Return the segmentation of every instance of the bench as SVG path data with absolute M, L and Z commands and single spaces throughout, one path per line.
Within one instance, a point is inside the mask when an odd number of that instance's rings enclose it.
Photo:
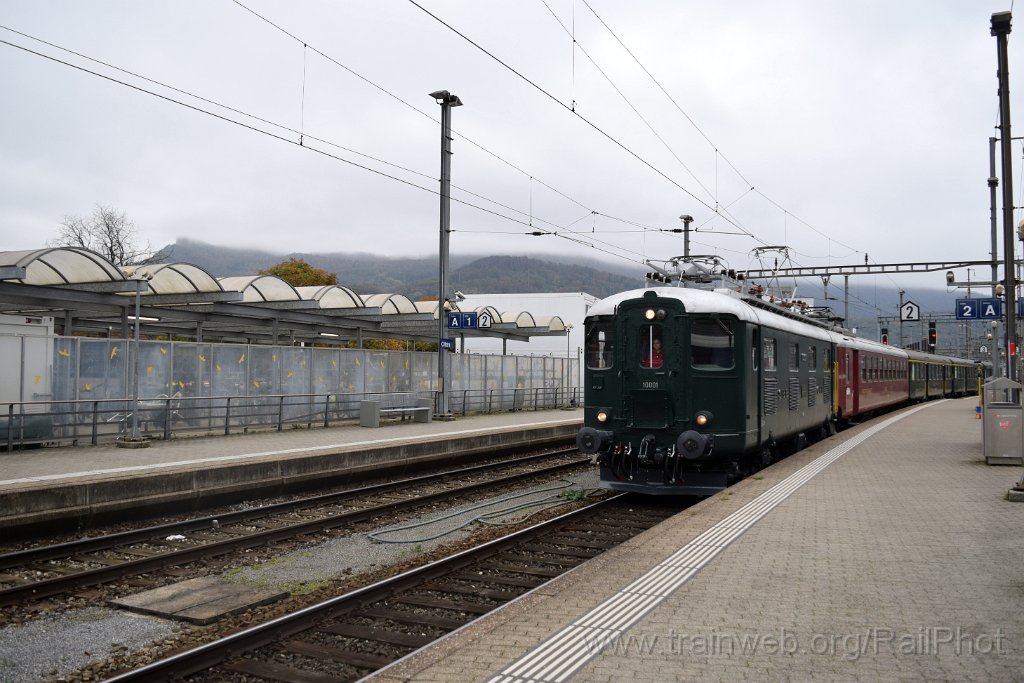
M 433 415 L 433 400 L 429 398 L 415 399 L 415 403 L 411 405 L 385 405 L 381 401 L 365 400 L 360 402 L 360 426 L 367 427 L 379 427 L 382 418 L 397 417 L 403 420 L 408 417 L 417 422 L 431 422 Z

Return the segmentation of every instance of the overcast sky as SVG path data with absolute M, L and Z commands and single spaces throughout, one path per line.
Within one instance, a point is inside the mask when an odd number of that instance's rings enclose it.
M 447 88 L 465 103 L 454 111 L 453 184 L 451 254 L 565 254 L 635 262 L 683 254 L 682 236 L 656 231 L 681 227 L 680 214 L 694 217 L 691 253 L 722 255 L 732 268 L 758 267 L 749 252 L 762 244 L 790 246 L 794 265 L 934 261 L 989 258 L 988 143 L 997 122 L 996 39 L 990 35 L 990 14 L 1010 9 L 1009 0 L 716 1 L 676 0 L 418 0 L 305 1 L 1 0 L 0 39 L 217 114 L 221 119 L 4 44 L 0 46 L 0 251 L 43 247 L 65 215 L 88 215 L 97 203 L 124 210 L 155 248 L 181 238 L 281 252 L 355 252 L 431 256 L 438 254 L 439 107 L 427 93 Z M 1024 24 L 1019 20 L 1009 38 L 1012 112 L 1020 122 L 1024 106 Z M 1014 143 L 1016 205 L 1024 204 L 1021 142 Z M 940 274 L 916 276 L 919 286 L 942 286 Z

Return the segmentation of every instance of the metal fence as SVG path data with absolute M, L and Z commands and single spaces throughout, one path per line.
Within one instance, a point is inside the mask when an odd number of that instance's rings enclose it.
M 50 365 L 29 376 L 45 378 L 13 400 L 9 391 L 0 403 L 0 448 L 43 442 L 97 443 L 125 436 L 135 425 L 141 435 L 163 439 L 179 433 L 228 433 L 258 429 L 323 426 L 358 418 L 360 401 L 373 399 L 393 404 L 426 397 L 437 398 L 437 353 L 425 352 L 148 341 L 139 342 L 138 415 L 133 410 L 132 380 L 134 343 L 128 340 L 53 337 Z M 449 409 L 456 414 L 540 409 L 581 403 L 577 358 L 452 354 L 450 358 Z M 12 354 L 0 362 L 24 365 L 24 359 Z

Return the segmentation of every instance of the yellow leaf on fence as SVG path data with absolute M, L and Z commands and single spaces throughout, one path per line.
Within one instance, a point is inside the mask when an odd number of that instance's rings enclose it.
M 117 356 L 119 351 L 118 347 L 114 346 L 116 347 L 113 347 L 110 354 L 110 358 L 113 359 Z
M 60 350 L 57 352 L 59 356 L 66 358 L 70 357 L 70 351 L 66 350 Z
M 146 369 L 146 374 L 151 375 L 153 374 L 154 370 L 153 366 L 147 366 Z

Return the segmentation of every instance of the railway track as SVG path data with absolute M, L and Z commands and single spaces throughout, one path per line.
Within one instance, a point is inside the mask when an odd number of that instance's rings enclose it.
M 366 587 L 267 622 L 108 680 L 119 682 L 185 680 L 191 683 L 210 681 L 314 681 L 318 683 L 337 683 L 359 679 L 454 631 L 649 528 L 679 510 L 661 501 L 641 503 L 622 494 Z
M 574 448 L 554 453 L 545 453 L 410 478 L 398 481 L 328 493 L 254 508 L 41 547 L 25 549 L 0 555 L 0 608 L 12 607 L 132 577 L 134 586 L 142 590 L 181 577 L 172 570 L 198 562 L 211 562 L 251 548 L 273 545 L 283 552 L 319 534 L 382 516 L 386 516 L 453 497 L 515 484 L 526 479 L 558 473 L 590 462 L 575 455 Z M 559 463 L 538 467 L 538 463 L 560 457 Z M 224 566 L 208 566 L 211 573 Z

